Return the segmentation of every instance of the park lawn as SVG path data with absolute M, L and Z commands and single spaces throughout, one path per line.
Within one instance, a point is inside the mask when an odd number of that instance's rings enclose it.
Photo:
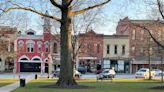
M 4 79 L 0 79 L 0 87 L 13 83 L 18 81 L 18 79 L 14 79 L 10 78 L 12 79 L 8 78 L 2 78 Z
M 81 85 L 83 85 L 95 87 L 96 88 L 88 89 L 67 89 L 51 88 L 41 88 L 42 84 L 43 85 L 55 84 L 53 83 L 57 80 L 51 79 L 37 79 L 39 80 L 34 80 L 26 85 L 26 87 L 22 88 L 18 88 L 11 92 L 85 92 L 83 91 L 88 92 L 164 92 L 164 90 L 159 90 L 149 89 L 150 87 L 159 86 L 164 86 L 164 83 L 160 83 L 159 81 L 148 80 L 136 79 L 114 79 L 111 83 L 111 81 L 96 82 L 96 80 L 94 79 L 86 79 L 78 80 L 78 83 Z

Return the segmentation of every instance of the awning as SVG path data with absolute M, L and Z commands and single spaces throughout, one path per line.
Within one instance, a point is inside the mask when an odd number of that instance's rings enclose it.
M 79 59 L 99 59 L 96 57 L 79 57 Z

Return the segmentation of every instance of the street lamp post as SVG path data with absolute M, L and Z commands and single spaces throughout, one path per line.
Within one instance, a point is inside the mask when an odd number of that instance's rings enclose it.
M 41 68 L 40 66 L 41 75 L 43 75 L 44 71 L 43 73 L 44 65 L 43 67 L 44 59 L 44 53 L 42 51 L 41 56 L 41 60 L 42 58 L 41 63 Z

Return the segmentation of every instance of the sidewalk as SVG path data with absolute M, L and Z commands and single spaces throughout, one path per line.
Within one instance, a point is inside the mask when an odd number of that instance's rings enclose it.
M 19 87 L 20 85 L 19 84 L 20 82 L 18 80 L 18 82 L 11 84 L 1 87 L 0 88 L 0 92 L 9 92 Z M 23 76 L 26 80 L 26 84 L 32 80 L 34 79 L 35 75 L 33 74 L 28 75 L 27 77 Z M 22 78 L 22 77 L 21 76 L 21 78 Z

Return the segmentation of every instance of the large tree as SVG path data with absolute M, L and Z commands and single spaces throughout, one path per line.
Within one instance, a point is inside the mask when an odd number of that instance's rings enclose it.
M 53 19 L 57 21 L 61 24 L 60 30 L 60 34 L 61 38 L 60 37 L 61 45 L 61 58 L 60 56 L 61 63 L 59 80 L 57 81 L 56 85 L 62 87 L 70 87 L 76 85 L 77 85 L 73 77 L 73 64 L 71 56 L 72 50 L 72 44 L 71 46 L 72 38 L 72 17 L 83 13 L 89 10 L 99 7 L 104 6 L 102 5 L 106 4 L 112 0 L 96 0 L 88 1 L 88 4 L 90 4 L 89 2 L 95 1 L 95 5 L 91 4 L 91 6 L 88 6 L 88 5 L 84 3 L 84 7 L 83 5 L 82 8 L 78 9 L 74 9 L 73 6 L 81 0 L 49 0 L 53 7 L 57 8 L 56 7 L 60 10 L 61 14 L 60 18 L 54 15 L 49 15 L 42 12 L 36 10 L 37 6 L 36 8 L 30 7 L 26 7 L 23 5 L 19 3 L 17 3 L 13 2 L 18 0 L 3 0 L 6 2 L 1 1 L 0 3 L 5 5 L 1 8 L 2 12 L 9 12 L 15 10 L 23 10 L 32 12 L 40 15 L 43 16 Z M 27 0 L 32 2 L 30 2 L 31 4 L 33 1 L 35 5 L 35 2 L 32 0 Z M 46 2 L 48 1 L 40 0 Z M 7 5 L 9 6 L 6 6 Z

